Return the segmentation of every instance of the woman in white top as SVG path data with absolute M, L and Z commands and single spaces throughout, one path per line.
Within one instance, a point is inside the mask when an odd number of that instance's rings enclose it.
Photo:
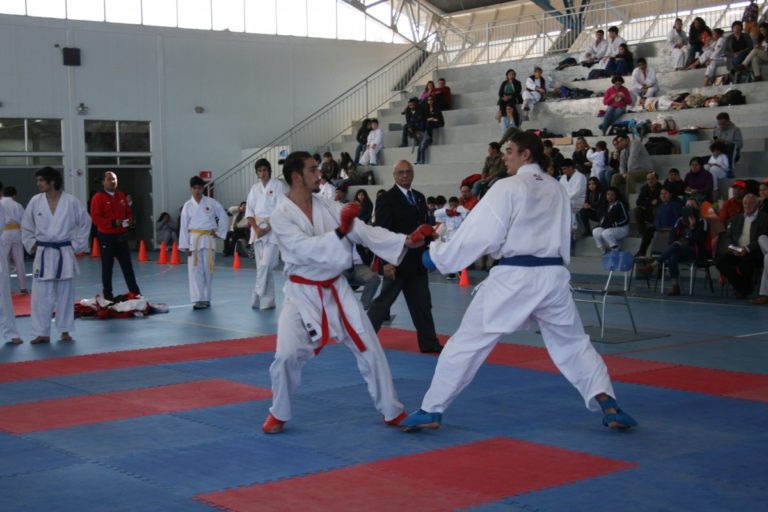
M 704 165 L 704 169 L 711 173 L 715 184 L 715 189 L 717 189 L 718 180 L 728 177 L 732 177 L 729 160 L 725 152 L 725 144 L 716 140 L 710 146 L 711 156 L 708 162 Z
M 524 116 L 524 120 L 528 120 L 528 114 L 535 104 L 544 100 L 546 92 L 546 81 L 543 77 L 543 71 L 540 67 L 536 66 L 532 75 L 527 78 L 525 85 L 525 89 L 522 93 Z
M 675 70 L 683 70 L 686 66 L 688 37 L 683 28 L 683 21 L 679 18 L 675 20 L 674 25 L 667 37 L 667 42 L 670 48 L 670 52 L 672 57 L 672 63 Z

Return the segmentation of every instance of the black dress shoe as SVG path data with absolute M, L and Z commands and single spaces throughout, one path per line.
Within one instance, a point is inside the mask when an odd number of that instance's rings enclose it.
M 427 349 L 426 350 L 422 349 L 421 352 L 426 354 L 433 353 L 438 354 L 442 352 L 444 346 L 438 345 L 434 347 Z

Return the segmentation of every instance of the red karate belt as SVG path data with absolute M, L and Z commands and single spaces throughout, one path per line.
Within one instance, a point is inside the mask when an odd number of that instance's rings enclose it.
M 310 280 L 297 275 L 290 275 L 289 280 L 294 283 L 307 285 L 316 286 L 318 291 L 322 307 L 322 315 L 321 326 L 322 332 L 321 345 L 314 351 L 317 355 L 330 340 L 329 326 L 323 298 L 323 289 L 326 288 L 330 289 L 339 310 L 343 325 L 360 352 L 366 351 L 366 347 L 357 333 L 347 319 L 336 289 L 333 283 L 338 279 L 338 276 L 329 280 L 319 281 Z

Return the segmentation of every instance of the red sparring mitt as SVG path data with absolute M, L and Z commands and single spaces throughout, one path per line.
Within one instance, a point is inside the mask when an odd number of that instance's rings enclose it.
M 340 224 L 338 229 L 341 234 L 345 235 L 351 231 L 355 219 L 359 214 L 362 206 L 356 202 L 351 202 L 344 205 L 342 208 L 340 216 Z
M 454 217 L 459 216 L 459 212 L 457 210 L 453 209 L 447 209 L 446 212 L 447 216 L 450 217 Z
M 434 239 L 438 237 L 438 236 L 433 227 L 428 224 L 421 224 L 415 231 L 409 235 L 413 242 L 420 242 L 426 239 Z

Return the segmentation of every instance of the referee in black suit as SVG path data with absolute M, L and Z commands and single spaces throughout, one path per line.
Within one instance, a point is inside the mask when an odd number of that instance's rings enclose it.
M 384 279 L 381 291 L 368 310 L 369 319 L 377 332 L 388 315 L 391 306 L 402 290 L 412 319 L 416 328 L 419 347 L 422 353 L 439 353 L 442 349 L 436 334 L 431 309 L 431 298 L 427 271 L 420 260 L 424 248 L 409 249 L 399 266 L 382 261 Z M 393 173 L 395 185 L 377 199 L 375 207 L 375 224 L 397 233 L 409 234 L 422 224 L 427 223 L 427 207 L 424 195 L 410 188 L 414 178 L 413 166 L 408 161 L 402 160 L 395 164 Z

